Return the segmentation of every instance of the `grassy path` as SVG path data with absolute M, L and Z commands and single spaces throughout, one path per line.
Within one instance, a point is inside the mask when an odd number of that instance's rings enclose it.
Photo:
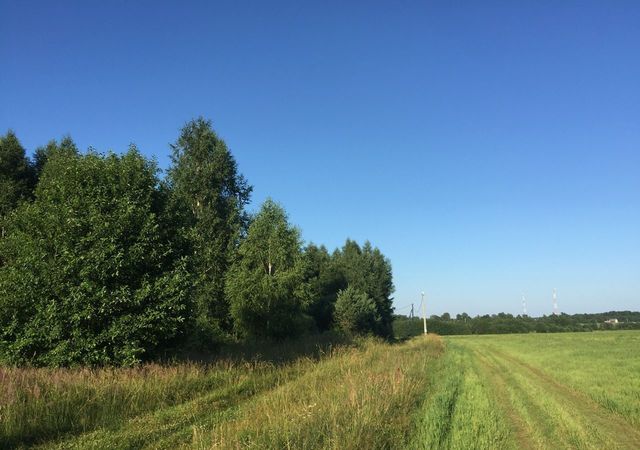
M 495 407 L 494 387 L 471 350 L 461 346 L 449 343 L 445 355 L 441 360 L 437 374 L 438 380 L 427 395 L 418 418 L 416 429 L 408 447 L 412 449 L 500 449 L 520 447 L 512 433 L 509 421 L 503 412 Z
M 501 417 L 506 421 L 509 437 L 503 441 L 506 447 L 555 449 L 560 448 L 575 448 L 594 449 L 609 448 L 632 449 L 640 448 L 640 432 L 633 422 L 634 417 L 626 417 L 606 407 L 607 402 L 598 403 L 590 395 L 561 382 L 542 368 L 526 362 L 506 344 L 508 337 L 476 337 L 472 338 L 456 338 L 449 340 L 448 352 L 464 352 L 474 361 L 483 377 L 489 384 L 487 392 L 498 407 Z M 492 448 L 489 446 L 475 446 L 475 448 Z M 611 380 L 612 384 L 625 380 Z

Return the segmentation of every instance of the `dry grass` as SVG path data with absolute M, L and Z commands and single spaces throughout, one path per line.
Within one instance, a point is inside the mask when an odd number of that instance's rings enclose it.
M 282 375 L 304 370 L 329 355 L 332 348 L 339 348 L 350 344 L 339 337 L 327 335 L 277 345 L 262 343 L 226 349 L 212 362 L 201 363 L 187 362 L 167 364 L 147 364 L 136 368 L 62 369 L 27 368 L 0 368 L 0 448 L 42 443 L 91 431 L 98 428 L 113 431 L 125 425 L 130 418 L 182 404 L 200 396 L 253 379 L 264 388 L 277 384 Z
M 0 448 L 35 445 L 47 448 L 262 448 L 278 449 L 287 448 L 405 448 L 415 430 L 416 416 L 442 369 L 443 341 L 436 335 L 399 344 L 391 344 L 375 339 L 363 339 L 353 343 L 315 347 L 300 343 L 301 355 L 283 346 L 279 351 L 265 347 L 248 353 L 252 355 L 249 360 L 223 361 L 205 364 L 184 363 L 171 365 L 152 364 L 132 369 L 2 369 L 0 376 L 3 388 L 0 404 Z M 280 361 L 264 361 L 264 355 L 271 350 Z
M 318 448 L 353 449 L 402 448 L 408 440 L 412 427 L 414 414 L 422 402 L 444 347 L 441 339 L 435 335 L 399 345 L 392 345 L 372 340 L 364 341 L 360 349 L 349 349 L 325 361 L 299 378 L 244 404 L 235 419 L 221 423 L 212 430 L 196 430 L 193 444 L 197 447 L 295 449 Z

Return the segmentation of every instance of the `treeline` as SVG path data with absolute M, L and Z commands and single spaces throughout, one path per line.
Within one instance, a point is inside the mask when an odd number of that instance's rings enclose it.
M 389 260 L 368 242 L 361 245 L 348 239 L 343 247 L 330 253 L 324 246 L 306 245 L 280 205 L 268 199 L 253 216 L 246 209 L 253 189 L 239 171 L 234 157 L 207 120 L 197 119 L 186 124 L 171 149 L 171 167 L 164 173 L 132 145 L 125 154 L 80 152 L 69 136 L 37 149 L 31 161 L 13 131 L 0 138 L 0 361 L 6 363 L 56 366 L 77 365 L 128 365 L 159 356 L 168 349 L 206 349 L 228 341 L 243 339 L 283 339 L 336 328 L 351 333 L 370 333 L 387 337 L 392 336 L 392 275 Z
M 568 315 L 564 314 L 535 317 L 524 315 L 514 315 L 503 313 L 471 317 L 467 313 L 457 314 L 454 319 L 449 313 L 445 313 L 441 316 L 433 315 L 427 319 L 427 327 L 429 332 L 445 335 L 492 334 L 527 333 L 535 332 L 542 333 L 587 331 L 621 329 L 640 329 L 640 312 L 624 311 L 612 311 L 603 313 Z M 394 317 L 393 329 L 395 337 L 402 339 L 418 335 L 423 333 L 423 322 L 421 318 L 398 315 Z M 617 319 L 617 323 L 606 322 Z

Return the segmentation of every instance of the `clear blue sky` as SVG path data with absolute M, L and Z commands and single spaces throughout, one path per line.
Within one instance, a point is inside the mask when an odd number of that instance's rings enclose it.
M 558 288 L 560 310 L 571 313 L 640 308 L 640 4 L 636 1 L 362 2 L 124 2 L 41 2 L 0 0 L 0 129 L 13 128 L 28 150 L 69 133 L 81 148 L 122 151 L 132 142 L 166 168 L 170 144 L 185 121 L 200 114 L 209 118 L 235 154 L 242 172 L 255 187 L 253 209 L 269 195 L 283 204 L 307 240 L 336 247 L 347 237 L 372 241 L 393 261 L 397 307 L 419 302 L 420 290 L 427 291 L 430 313 L 520 313 L 523 291 L 532 316 L 551 312 L 551 289 Z

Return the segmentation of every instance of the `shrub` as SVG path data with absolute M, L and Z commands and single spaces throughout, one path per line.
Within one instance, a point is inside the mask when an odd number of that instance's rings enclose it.
M 380 319 L 377 313 L 377 309 L 374 300 L 367 296 L 367 294 L 349 285 L 346 289 L 339 291 L 335 307 L 335 320 L 338 327 L 346 332 L 360 334 L 374 333 L 378 327 Z

